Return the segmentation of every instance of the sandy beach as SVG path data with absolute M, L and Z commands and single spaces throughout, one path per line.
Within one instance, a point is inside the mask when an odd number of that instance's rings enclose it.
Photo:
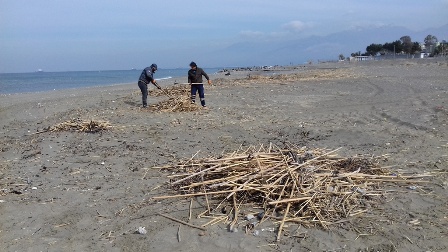
M 219 73 L 212 76 L 213 86 L 205 86 L 207 109 L 184 112 L 157 111 L 141 108 L 141 95 L 136 83 L 112 86 L 0 96 L 0 251 L 448 251 L 448 60 L 428 59 L 326 63 L 261 71 L 232 71 L 230 76 Z M 154 200 L 156 196 L 177 194 L 167 185 L 169 172 L 152 168 L 194 158 L 203 158 L 232 152 L 243 146 L 275 144 L 282 147 L 287 142 L 311 148 L 339 149 L 338 156 L 382 156 L 381 165 L 398 174 L 430 174 L 420 183 L 384 183 L 390 190 L 377 205 L 366 207 L 366 212 L 352 217 L 343 223 L 332 225 L 327 229 L 288 224 L 283 227 L 284 237 L 277 242 L 278 223 L 268 220 L 255 236 L 252 232 L 229 232 L 226 223 L 206 226 L 204 231 L 180 224 L 158 214 L 163 213 L 198 226 L 208 223 L 209 219 L 195 217 L 206 209 L 204 197 L 194 197 L 193 218 L 189 221 L 190 197 Z M 77 119 L 107 121 L 111 126 L 108 130 L 94 133 L 70 131 L 48 131 L 50 127 L 69 120 Z M 155 104 L 167 100 L 167 96 L 148 96 L 148 103 Z M 173 86 L 172 79 L 159 82 L 164 87 Z M 145 227 L 146 234 L 135 233 L 139 227 Z M 301 235 L 293 235 L 298 229 Z M 241 213 L 241 223 L 245 213 Z

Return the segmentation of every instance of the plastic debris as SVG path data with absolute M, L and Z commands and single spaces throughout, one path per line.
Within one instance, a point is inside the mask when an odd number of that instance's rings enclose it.
M 356 190 L 357 192 L 363 195 L 365 195 L 366 194 L 366 190 L 362 189 L 358 187 Z
M 141 234 L 146 234 L 147 232 L 145 228 L 146 227 L 139 227 L 136 231 L 136 233 Z
M 275 230 L 275 228 L 268 228 L 260 230 L 263 231 L 274 232 Z

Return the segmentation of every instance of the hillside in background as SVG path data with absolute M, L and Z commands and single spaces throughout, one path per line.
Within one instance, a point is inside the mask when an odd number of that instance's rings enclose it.
M 381 44 L 398 40 L 403 36 L 408 35 L 415 42 L 422 42 L 428 34 L 434 35 L 440 40 L 448 40 L 448 24 L 441 27 L 429 29 L 417 32 L 402 27 L 392 26 L 349 30 L 325 36 L 314 36 L 306 38 L 283 41 L 277 41 L 261 42 L 257 41 L 236 43 L 222 50 L 211 52 L 210 54 L 220 61 L 225 61 L 228 66 L 274 65 L 275 64 L 281 65 L 296 64 L 302 64 L 310 60 L 337 60 L 340 53 L 347 57 L 353 52 L 365 52 L 366 47 L 373 43 L 377 43 Z

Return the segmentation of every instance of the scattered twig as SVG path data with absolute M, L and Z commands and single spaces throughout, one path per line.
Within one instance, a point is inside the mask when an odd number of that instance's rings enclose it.
M 192 216 L 192 212 L 193 198 L 191 198 L 189 208 L 189 220 L 191 220 Z
M 412 240 L 408 237 L 405 235 L 403 236 L 412 244 L 413 244 Z
M 110 129 L 112 127 L 108 121 L 83 120 L 79 119 L 72 119 L 55 125 L 51 127 L 49 127 L 43 131 L 37 133 L 41 133 L 49 131 L 51 132 L 66 131 L 76 131 L 93 133 L 101 131 Z
M 183 221 L 170 216 L 162 213 L 160 213 L 158 214 L 164 217 L 177 222 L 193 228 L 200 229 L 198 230 L 206 231 L 206 229 L 202 227 L 197 226 Z

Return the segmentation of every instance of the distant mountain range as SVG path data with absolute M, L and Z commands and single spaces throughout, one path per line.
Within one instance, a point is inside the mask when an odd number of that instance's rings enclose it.
M 403 36 L 410 36 L 413 42 L 423 42 L 425 37 L 430 34 L 435 36 L 440 40 L 448 40 L 448 24 L 441 27 L 429 29 L 423 31 L 415 32 L 403 27 L 393 26 L 374 28 L 368 28 L 344 31 L 324 36 L 313 36 L 308 38 L 270 42 L 246 42 L 236 43 L 222 50 L 210 53 L 215 57 L 220 58 L 220 61 L 224 61 L 230 66 L 274 65 L 302 64 L 310 60 L 314 61 L 321 60 L 337 60 L 340 53 L 347 57 L 352 53 L 360 51 L 364 53 L 367 46 L 373 43 L 381 44 L 398 40 Z

